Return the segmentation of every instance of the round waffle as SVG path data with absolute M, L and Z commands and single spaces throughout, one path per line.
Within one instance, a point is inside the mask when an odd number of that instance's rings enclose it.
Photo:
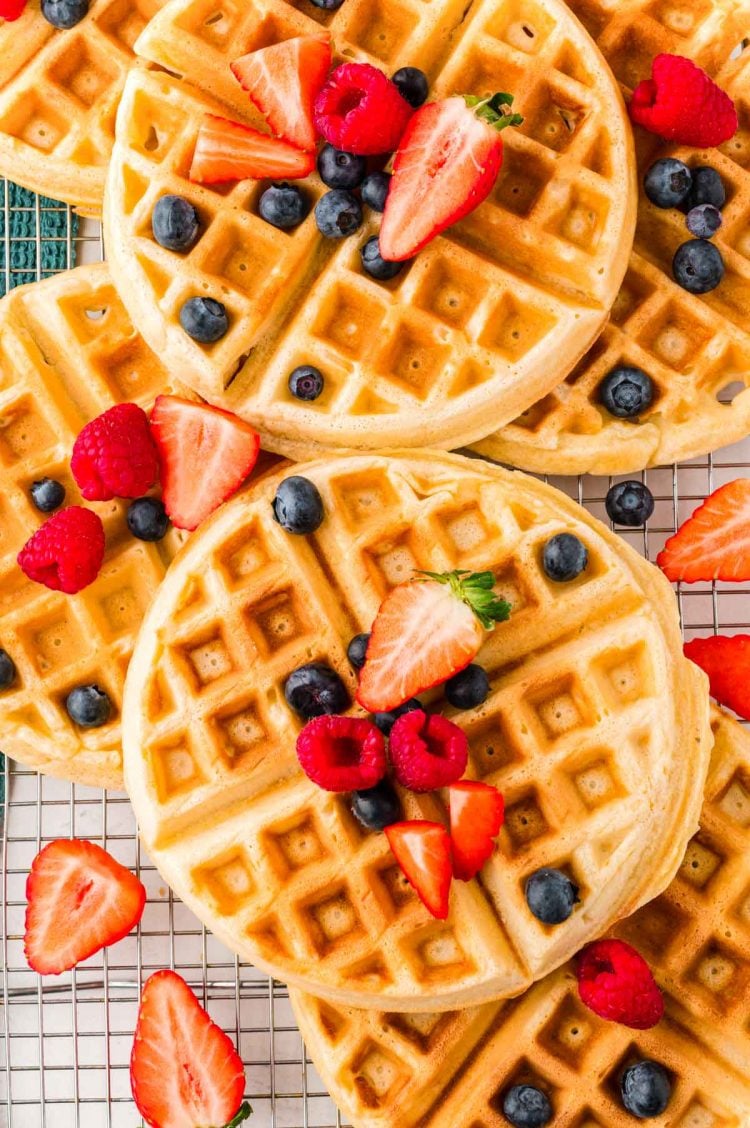
M 729 0 L 705 0 L 700 4 L 603 3 L 599 0 L 582 0 L 572 4 L 590 28 L 625 90 L 650 74 L 653 55 L 664 50 L 692 57 L 708 69 L 735 100 L 741 124 L 737 136 L 719 150 L 703 151 L 664 145 L 641 129 L 636 129 L 639 180 L 658 157 L 675 156 L 693 167 L 710 164 L 721 174 L 728 192 L 723 225 L 715 239 L 728 272 L 717 289 L 702 297 L 689 294 L 675 282 L 672 272 L 673 253 L 690 237 L 681 211 L 658 209 L 640 191 L 635 242 L 628 270 L 606 330 L 566 380 L 507 426 L 476 446 L 486 456 L 544 474 L 619 474 L 693 458 L 745 437 L 750 431 L 750 245 L 747 230 L 747 201 L 750 194 L 750 54 L 728 63 L 730 54 L 750 25 L 750 5 Z M 608 372 L 620 363 L 638 366 L 649 374 L 655 385 L 654 403 L 638 422 L 616 419 L 598 401 L 598 387 Z
M 343 456 L 295 468 L 319 488 L 327 515 L 314 537 L 290 536 L 273 520 L 271 502 L 285 469 L 238 496 L 195 534 L 168 574 L 140 633 L 125 690 L 125 774 L 144 844 L 166 881 L 211 930 L 236 953 L 285 980 L 348 1004 L 443 1009 L 519 992 L 671 881 L 697 819 L 709 748 L 706 680 L 683 656 L 673 593 L 661 575 L 571 500 L 533 479 L 455 455 L 405 454 Z M 492 569 L 514 611 L 489 637 L 478 658 L 490 675 L 491 695 L 477 710 L 445 712 L 468 733 L 471 775 L 498 785 L 505 794 L 508 817 L 493 859 L 478 882 L 454 884 L 450 919 L 435 921 L 405 884 L 384 836 L 360 830 L 344 797 L 318 790 L 300 771 L 294 745 L 301 724 L 285 703 L 283 685 L 290 672 L 310 661 L 327 661 L 355 691 L 345 648 L 353 635 L 369 628 L 384 594 L 418 570 Z M 553 930 L 531 919 L 522 891 L 526 876 L 545 864 L 566 869 L 582 889 L 582 908 Z M 589 548 L 589 568 L 571 584 L 553 584 L 539 565 L 543 542 L 563 529 L 576 533 Z M 444 818 L 440 796 L 403 794 L 406 817 Z
M 149 25 L 135 46 L 139 55 L 161 69 L 132 72 L 120 108 L 105 204 L 105 233 L 111 266 L 123 299 L 146 341 L 206 398 L 245 417 L 261 432 L 264 447 L 299 459 L 332 447 L 457 446 L 487 434 L 497 424 L 511 419 L 568 373 L 600 331 L 624 274 L 634 225 L 636 199 L 631 134 L 617 86 L 588 35 L 561 0 L 348 0 L 335 12 L 284 0 L 173 0 Z M 357 235 L 339 242 L 322 238 L 311 215 L 291 233 L 277 230 L 258 216 L 259 182 L 200 187 L 187 179 L 200 118 L 207 110 L 259 126 L 258 116 L 229 71 L 229 61 L 251 50 L 301 34 L 319 33 L 321 22 L 329 29 L 338 58 L 367 60 L 389 72 L 415 61 L 428 72 L 434 97 L 497 86 L 514 91 L 526 124 L 505 134 L 505 170 L 487 203 L 424 250 L 395 280 L 381 284 L 363 273 L 358 251 L 375 229 L 371 219 Z M 151 212 L 164 193 L 178 193 L 196 204 L 203 234 L 188 255 L 166 251 L 151 236 Z M 228 334 L 210 347 L 193 342 L 179 326 L 179 310 L 188 297 L 207 294 L 223 302 L 231 318 Z M 294 399 L 287 386 L 289 373 L 302 362 L 320 366 L 326 389 L 314 403 Z M 308 182 L 316 199 L 324 189 L 316 176 Z
M 668 891 L 617 928 L 616 933 L 645 955 L 665 996 L 666 1015 L 656 1028 L 642 1033 L 598 1018 L 579 1001 L 573 966 L 565 966 L 515 1001 L 441 1014 L 408 1015 L 340 1008 L 293 990 L 290 998 L 314 1066 L 346 1118 L 355 1128 L 501 1128 L 508 1124 L 502 1113 L 502 1098 L 510 1086 L 526 1082 L 543 1090 L 554 1108 L 550 1128 L 631 1128 L 637 1121 L 624 1110 L 618 1095 L 621 1074 L 634 1060 L 653 1059 L 669 1070 L 673 1094 L 665 1117 L 652 1122 L 675 1128 L 746 1128 L 750 1121 L 750 899 L 750 738 L 736 722 L 714 711 L 716 739 L 699 832 L 690 842 L 681 869 Z

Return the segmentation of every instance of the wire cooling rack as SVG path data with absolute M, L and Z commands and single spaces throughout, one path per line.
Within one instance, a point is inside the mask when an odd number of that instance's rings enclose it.
M 137 841 L 133 814 L 123 793 L 105 793 L 43 777 L 8 762 L 0 779 L 5 785 L 2 843 L 2 946 L 3 968 L 0 1025 L 0 1127 L 5 1128 L 138 1128 L 141 1122 L 131 1099 L 128 1066 L 141 983 L 154 970 L 172 966 L 185 977 L 205 1006 L 236 1042 L 246 1067 L 247 1094 L 254 1108 L 254 1128 L 340 1128 L 343 1124 L 306 1055 L 283 986 L 235 958 L 171 895 Z M 42 979 L 26 966 L 22 943 L 26 877 L 34 856 L 46 842 L 71 835 L 98 841 L 145 883 L 149 899 L 138 931 L 63 977 Z M 654 514 L 646 530 L 618 532 L 645 556 L 653 560 L 667 538 L 705 496 L 721 484 L 750 472 L 749 440 L 702 460 L 642 474 L 657 500 Z M 750 629 L 750 585 L 696 585 L 678 593 L 686 637 L 714 632 L 733 633 Z M 64 218 L 64 265 L 100 260 L 104 253 L 99 225 L 86 220 L 74 231 L 70 209 L 55 204 Z M 586 477 L 551 480 L 605 522 L 604 498 L 614 479 Z M 7 187 L 0 180 L 0 202 L 4 200 L 3 263 L 6 289 L 17 283 Z M 45 204 L 30 205 L 25 240 L 34 242 L 34 274 L 43 274 L 41 222 Z

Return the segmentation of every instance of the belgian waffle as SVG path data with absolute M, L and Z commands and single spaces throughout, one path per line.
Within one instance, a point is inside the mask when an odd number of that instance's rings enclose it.
M 132 72 L 120 107 L 105 207 L 105 233 L 112 269 L 124 301 L 145 339 L 208 399 L 243 416 L 261 431 L 264 447 L 299 459 L 331 447 L 458 446 L 511 419 L 570 370 L 601 329 L 624 275 L 634 223 L 636 200 L 631 135 L 617 85 L 580 24 L 559 0 L 349 0 L 333 14 L 304 1 L 173 0 L 149 25 L 136 44 L 137 54 L 162 69 Z M 338 56 L 369 61 L 389 71 L 416 61 L 427 71 L 436 98 L 462 90 L 513 89 L 526 120 L 521 130 L 507 131 L 505 169 L 491 197 L 476 213 L 435 241 L 391 283 L 378 283 L 363 273 L 358 250 L 373 231 L 372 224 L 339 245 L 320 237 L 312 215 L 290 235 L 259 219 L 260 184 L 250 181 L 212 187 L 192 184 L 187 178 L 200 117 L 208 110 L 259 126 L 258 118 L 227 67 L 233 57 L 291 36 L 319 31 L 321 22 L 330 30 Z M 203 234 L 188 255 L 166 251 L 152 237 L 150 219 L 155 202 L 168 191 L 189 198 L 200 213 Z M 228 334 L 210 347 L 193 342 L 179 326 L 179 309 L 188 297 L 206 293 L 225 303 L 231 320 Z M 300 362 L 317 364 L 325 374 L 325 391 L 313 404 L 295 399 L 287 388 L 288 375 Z M 309 182 L 315 198 L 324 190 L 316 177 Z
M 695 4 L 663 3 L 604 4 L 596 0 L 580 0 L 571 4 L 590 28 L 625 89 L 650 74 L 651 60 L 660 49 L 691 56 L 707 68 L 736 101 L 740 119 L 740 133 L 720 150 L 700 151 L 663 145 L 643 130 L 635 129 L 640 177 L 659 156 L 675 156 L 691 166 L 710 164 L 720 172 L 728 191 L 723 226 L 715 239 L 728 269 L 718 289 L 702 297 L 690 295 L 674 281 L 671 265 L 676 248 L 690 237 L 680 211 L 662 210 L 649 203 L 641 187 L 634 251 L 608 327 L 566 381 L 509 425 L 476 447 L 486 456 L 539 472 L 617 474 L 695 457 L 747 436 L 750 431 L 750 244 L 747 233 L 747 201 L 750 194 L 750 55 L 730 64 L 729 55 L 750 26 L 750 5 L 716 0 Z M 654 403 L 638 423 L 614 418 L 598 401 L 598 388 L 605 375 L 619 363 L 638 365 L 650 375 L 655 385 Z
M 661 575 L 574 503 L 544 484 L 475 460 L 423 452 L 343 456 L 295 468 L 321 491 L 327 516 L 314 537 L 291 537 L 273 520 L 271 502 L 284 470 L 234 499 L 195 535 L 168 574 L 140 633 L 126 683 L 124 741 L 126 782 L 148 853 L 178 895 L 235 952 L 281 978 L 350 1005 L 390 1005 L 398 1010 L 442 1009 L 520 992 L 617 919 L 663 889 L 672 878 L 697 821 L 709 746 L 705 678 L 683 659 L 674 596 Z M 506 826 L 482 883 L 455 884 L 449 921 L 434 921 L 406 885 L 383 836 L 361 831 L 343 797 L 321 791 L 299 771 L 294 744 L 300 725 L 284 701 L 283 682 L 306 661 L 327 661 L 353 692 L 356 683 L 345 653 L 351 636 L 369 628 L 385 592 L 418 570 L 454 569 L 491 570 L 514 611 L 479 652 L 493 687 L 486 703 L 475 710 L 446 712 L 467 731 L 471 775 L 499 785 L 508 803 Z M 522 889 L 527 874 L 548 863 L 569 871 L 583 891 L 583 909 L 555 930 L 531 920 Z M 568 586 L 549 582 L 540 567 L 541 544 L 565 528 L 582 537 L 591 555 L 588 570 Z M 402 795 L 407 817 L 444 817 L 438 796 Z

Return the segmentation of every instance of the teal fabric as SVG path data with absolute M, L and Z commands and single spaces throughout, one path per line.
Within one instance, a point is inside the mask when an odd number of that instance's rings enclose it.
M 78 232 L 78 218 L 64 204 L 39 196 L 8 181 L 9 215 L 7 219 L 8 240 L 6 239 L 5 184 L 0 180 L 0 296 L 4 295 L 8 286 L 8 274 L 6 268 L 6 255 L 9 246 L 10 272 L 9 288 L 35 281 L 39 276 L 43 278 L 67 268 L 68 262 L 68 249 L 70 245 L 72 259 L 75 254 L 75 238 Z M 68 225 L 70 221 L 71 242 L 68 241 Z M 37 264 L 37 249 L 39 248 L 39 260 Z

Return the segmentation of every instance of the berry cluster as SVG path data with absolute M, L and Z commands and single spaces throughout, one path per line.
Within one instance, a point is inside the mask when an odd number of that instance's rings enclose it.
M 677 208 L 685 213 L 687 228 L 694 238 L 685 242 L 677 249 L 673 261 L 673 275 L 678 284 L 690 293 L 699 295 L 711 292 L 721 283 L 725 273 L 725 265 L 720 250 L 710 241 L 722 226 L 723 219 L 721 210 L 726 202 L 726 191 L 719 173 L 708 165 L 691 169 L 683 162 L 674 158 L 662 158 L 651 166 L 644 179 L 644 189 L 649 200 L 660 209 Z

